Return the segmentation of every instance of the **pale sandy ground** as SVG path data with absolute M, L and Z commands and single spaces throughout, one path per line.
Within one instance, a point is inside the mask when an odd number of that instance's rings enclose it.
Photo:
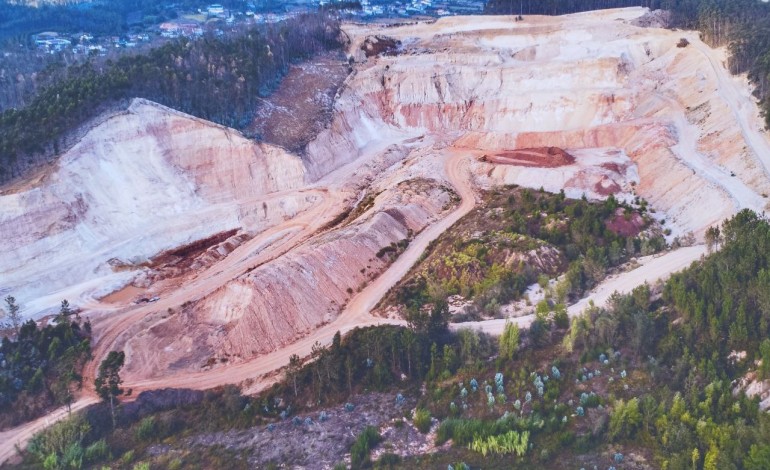
M 248 392 L 255 392 L 275 381 L 274 371 L 286 365 L 291 354 L 308 355 L 315 340 L 327 345 L 336 331 L 346 332 L 355 327 L 396 321 L 370 317 L 369 311 L 418 259 L 429 243 L 475 206 L 474 184 L 492 184 L 530 178 L 532 173 L 509 171 L 497 174 L 466 157 L 477 155 L 467 145 L 505 145 L 506 139 L 533 141 L 554 139 L 603 149 L 602 136 L 616 138 L 614 147 L 637 146 L 627 153 L 639 168 L 639 191 L 646 191 L 675 212 L 680 228 L 701 231 L 709 224 L 746 207 L 761 211 L 766 205 L 760 194 L 768 187 L 766 168 L 770 167 L 770 148 L 745 79 L 730 77 L 723 65 L 724 51 L 715 51 L 702 44 L 694 33 L 631 30 L 614 21 L 632 19 L 644 13 L 640 8 L 576 15 L 566 18 L 534 17 L 516 25 L 510 18 L 450 18 L 431 24 L 384 30 L 406 41 L 457 45 L 463 71 L 478 88 L 469 92 L 463 82 L 425 84 L 440 54 L 377 60 L 351 77 L 337 107 L 338 117 L 308 150 L 312 161 L 307 170 L 316 184 L 301 186 L 296 179 L 301 170 L 291 169 L 289 187 L 268 187 L 264 194 L 235 194 L 246 201 L 257 200 L 279 190 L 292 195 L 306 191 L 287 220 L 270 220 L 254 238 L 217 263 L 163 294 L 159 302 L 141 307 L 92 304 L 104 312 L 96 317 L 96 359 L 128 339 L 121 337 L 129 327 L 144 322 L 151 325 L 162 311 L 205 297 L 252 267 L 259 266 L 304 245 L 351 200 L 359 196 L 346 182 L 363 177 L 386 185 L 393 182 L 370 173 L 397 170 L 405 176 L 435 176 L 444 179 L 462 197 L 459 207 L 421 232 L 391 267 L 350 300 L 337 318 L 288 346 L 254 360 L 218 367 L 208 371 L 182 370 L 159 379 L 134 378 L 125 384 L 136 391 L 161 387 L 208 388 L 226 383 L 246 383 Z M 527 47 L 538 36 L 566 41 L 555 49 L 548 44 L 539 51 L 547 57 L 533 66 L 538 70 L 555 71 L 550 61 L 595 61 L 597 77 L 618 93 L 602 107 L 579 107 L 574 117 L 559 115 L 557 120 L 547 117 L 556 111 L 542 108 L 536 120 L 525 113 L 529 97 L 503 96 L 495 109 L 462 110 L 465 93 L 483 93 L 502 86 L 487 71 L 498 59 L 509 68 L 517 64 L 505 57 L 507 47 Z M 394 144 L 408 142 L 446 127 L 453 112 L 462 117 L 463 125 L 448 130 L 460 137 L 466 131 L 479 132 L 465 141 L 463 153 L 441 149 L 438 168 L 427 159 L 361 173 L 367 159 Z M 615 291 L 626 292 L 642 282 L 655 282 L 697 260 L 706 250 L 700 245 L 640 260 L 640 268 L 609 278 L 587 297 L 569 309 L 570 315 L 578 314 L 592 299 L 599 306 Z M 650 85 L 658 74 L 672 71 L 671 88 L 644 94 L 644 106 L 638 112 L 630 103 L 642 99 L 624 91 L 628 84 L 612 76 L 618 65 L 612 58 L 625 52 L 640 53 L 637 35 L 662 38 L 653 53 L 664 66 L 641 62 L 629 78 Z M 698 105 L 700 97 L 686 94 L 705 93 L 717 111 L 705 123 L 725 135 L 714 149 L 705 147 L 703 125 L 691 122 L 683 109 Z M 3 434 L 0 443 L 0 460 L 13 454 L 13 446 L 61 415 L 61 411 Z M 535 78 L 529 81 L 535 92 L 553 106 L 573 106 L 561 97 L 543 92 L 542 88 L 557 86 Z M 529 135 L 512 136 L 509 131 L 473 128 L 476 122 L 531 126 Z M 651 127 L 657 125 L 649 141 L 672 145 L 645 151 L 646 142 L 628 138 Z M 389 64 L 398 90 L 378 90 L 383 64 Z M 606 47 L 585 31 L 593 29 L 597 35 L 625 34 L 629 37 Z M 464 325 L 495 333 L 501 332 L 503 320 Z M 692 45 L 686 52 L 668 49 L 680 35 L 687 35 Z M 399 73 L 397 61 L 427 67 L 413 75 Z M 88 389 L 74 407 L 81 408 L 95 400 Z M 276 154 L 276 161 L 283 161 L 283 172 L 294 164 L 290 155 Z M 202 188 L 231 187 L 229 183 L 207 180 Z M 613 119 L 632 121 L 630 129 L 614 128 Z M 588 90 L 583 98 L 602 97 L 607 90 Z M 673 185 L 662 194 L 654 194 L 661 180 Z M 98 359 L 86 370 L 86 383 L 91 382 Z M 685 86 L 690 75 L 703 77 L 697 85 Z M 597 20 L 613 22 L 610 28 L 596 28 Z M 677 179 L 686 185 L 681 195 L 674 190 Z M 590 120 L 593 129 L 577 128 L 582 120 Z M 553 132 L 536 136 L 538 126 Z M 178 173 L 166 172 L 171 179 L 180 177 Z M 393 113 L 386 122 L 381 113 Z M 532 319 L 520 318 L 523 327 Z M 528 185 L 541 186 L 537 178 Z M 738 177 L 728 176 L 734 167 Z M 158 183 L 148 179 L 144 187 Z M 387 103 L 395 97 L 403 101 Z M 479 44 L 486 52 L 478 54 Z

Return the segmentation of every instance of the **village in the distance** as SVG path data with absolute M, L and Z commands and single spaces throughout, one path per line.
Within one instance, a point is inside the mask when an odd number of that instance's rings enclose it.
M 98 35 L 89 31 L 70 33 L 59 31 L 42 31 L 32 36 L 37 52 L 52 54 L 67 52 L 79 55 L 107 55 L 111 50 L 142 47 L 181 37 L 194 38 L 209 33 L 219 37 L 247 26 L 277 23 L 320 8 L 331 9 L 345 19 L 365 21 L 374 21 L 387 18 L 436 17 L 483 13 L 486 0 L 371 0 L 351 1 L 323 0 L 296 0 L 292 2 L 278 2 L 270 0 L 255 0 L 243 3 L 242 8 L 228 8 L 220 4 L 207 4 L 194 9 L 175 8 L 171 5 L 172 17 L 153 24 L 141 11 L 130 12 L 125 18 L 131 32 L 121 35 Z

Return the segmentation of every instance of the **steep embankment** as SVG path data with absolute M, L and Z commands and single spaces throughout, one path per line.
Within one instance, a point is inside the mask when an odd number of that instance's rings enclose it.
M 675 232 L 701 231 L 742 207 L 764 210 L 762 194 L 770 191 L 770 183 L 760 161 L 768 142 L 742 121 L 760 122 L 748 93 L 735 91 L 737 81 L 725 76 L 724 65 L 714 60 L 715 54 L 693 34 L 632 26 L 633 21 L 645 12 L 641 8 L 587 13 L 558 18 L 529 17 L 521 23 L 505 17 L 444 18 L 432 24 L 424 23 L 377 31 L 357 26 L 348 27 L 356 55 L 363 61 L 366 38 L 378 33 L 402 42 L 399 52 L 369 59 L 348 81 L 346 91 L 336 105 L 338 114 L 329 132 L 321 135 L 310 149 L 312 176 L 356 157 L 356 143 L 363 137 L 385 131 L 416 129 L 455 137 L 454 145 L 480 157 L 522 148 L 560 147 L 577 156 L 577 162 L 554 169 L 481 163 L 474 168 L 482 185 L 514 183 L 557 191 L 563 188 L 571 195 L 603 196 L 612 191 L 644 197 L 663 213 Z M 691 47 L 676 47 L 683 35 L 689 38 Z M 344 150 L 333 153 L 322 151 L 330 146 Z
M 256 144 L 241 137 L 237 132 L 137 99 L 128 109 L 91 129 L 80 142 L 58 160 L 56 167 L 39 179 L 0 195 L 0 223 L 2 227 L 0 267 L 3 293 L 12 292 L 32 314 L 56 305 L 64 296 L 79 304 L 81 294 L 107 293 L 132 277 L 131 269 L 138 267 L 155 254 L 231 229 L 260 230 L 304 208 L 308 202 L 298 197 L 263 203 L 260 198 L 272 192 L 300 187 L 305 179 L 301 160 L 275 147 Z
M 376 197 L 370 208 L 357 218 L 312 239 L 272 262 L 257 267 L 235 278 L 199 301 L 183 306 L 178 313 L 161 320 L 129 339 L 124 346 L 129 356 L 128 377 L 162 376 L 177 369 L 196 369 L 226 362 L 241 362 L 286 346 L 324 324 L 335 320 L 346 303 L 369 282 L 377 278 L 408 245 L 413 237 L 453 205 L 451 192 L 433 180 L 406 180 Z

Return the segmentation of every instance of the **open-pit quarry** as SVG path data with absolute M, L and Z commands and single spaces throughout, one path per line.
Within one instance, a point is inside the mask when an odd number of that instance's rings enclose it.
M 314 342 L 328 343 L 335 332 L 397 319 L 374 318 L 369 312 L 421 255 L 429 243 L 475 206 L 475 190 L 513 184 L 596 199 L 613 194 L 620 199 L 645 198 L 673 237 L 692 232 L 699 241 L 707 228 L 746 207 L 763 213 L 770 193 L 770 146 L 745 77 L 731 77 L 725 66 L 725 51 L 708 48 L 695 33 L 637 26 L 648 10 L 635 8 L 553 17 L 456 17 L 399 26 L 345 25 L 353 67 L 334 99 L 331 121 L 296 155 L 276 145 L 251 141 L 237 132 L 142 100 L 97 122 L 45 172 L 0 191 L 0 291 L 14 294 L 31 318 L 50 314 L 65 297 L 93 321 L 95 358 L 85 375 L 92 378 L 101 357 L 114 348 L 126 351 L 125 386 L 136 391 L 167 386 L 202 388 L 237 382 L 253 392 L 268 384 L 292 354 L 308 355 Z M 638 269 L 611 278 L 597 290 L 596 299 L 662 278 L 698 259 L 706 250 L 699 245 L 642 260 Z M 502 328 L 502 320 L 478 326 L 494 333 Z M 587 299 L 569 311 L 578 314 Z M 677 47 L 684 36 L 690 45 Z

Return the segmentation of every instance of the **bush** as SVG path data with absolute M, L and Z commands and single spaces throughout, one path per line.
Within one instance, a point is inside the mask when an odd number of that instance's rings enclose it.
M 376 469 L 387 468 L 395 468 L 395 466 L 401 463 L 401 458 L 399 455 L 391 453 L 384 453 L 379 459 L 376 463 L 375 466 Z
M 138 425 L 135 430 L 135 436 L 137 440 L 142 441 L 149 441 L 155 436 L 156 428 L 155 418 L 152 416 L 148 416 L 140 421 Z
M 430 431 L 431 423 L 431 416 L 429 411 L 425 409 L 419 408 L 415 411 L 413 422 L 418 431 L 424 434 L 428 433 Z
M 109 457 L 110 453 L 109 447 L 104 439 L 100 439 L 87 447 L 85 451 L 85 460 L 88 462 L 96 462 L 107 459 Z
M 507 433 L 497 436 L 490 436 L 486 438 L 478 437 L 473 440 L 469 447 L 472 451 L 480 453 L 485 457 L 490 453 L 501 455 L 510 454 L 514 454 L 520 457 L 524 455 L 528 449 L 529 437 L 529 432 L 525 431 L 521 433 L 514 431 L 508 431 Z
M 75 416 L 61 421 L 33 437 L 28 447 L 29 452 L 46 468 L 59 468 L 73 465 L 77 466 L 77 462 L 82 462 L 83 450 L 81 446 L 85 437 L 90 431 L 90 426 L 81 416 Z
M 363 466 L 369 462 L 369 455 L 372 448 L 381 441 L 381 437 L 377 429 L 371 426 L 367 426 L 364 430 L 358 437 L 350 449 L 351 459 L 351 468 L 356 469 L 363 468 Z

